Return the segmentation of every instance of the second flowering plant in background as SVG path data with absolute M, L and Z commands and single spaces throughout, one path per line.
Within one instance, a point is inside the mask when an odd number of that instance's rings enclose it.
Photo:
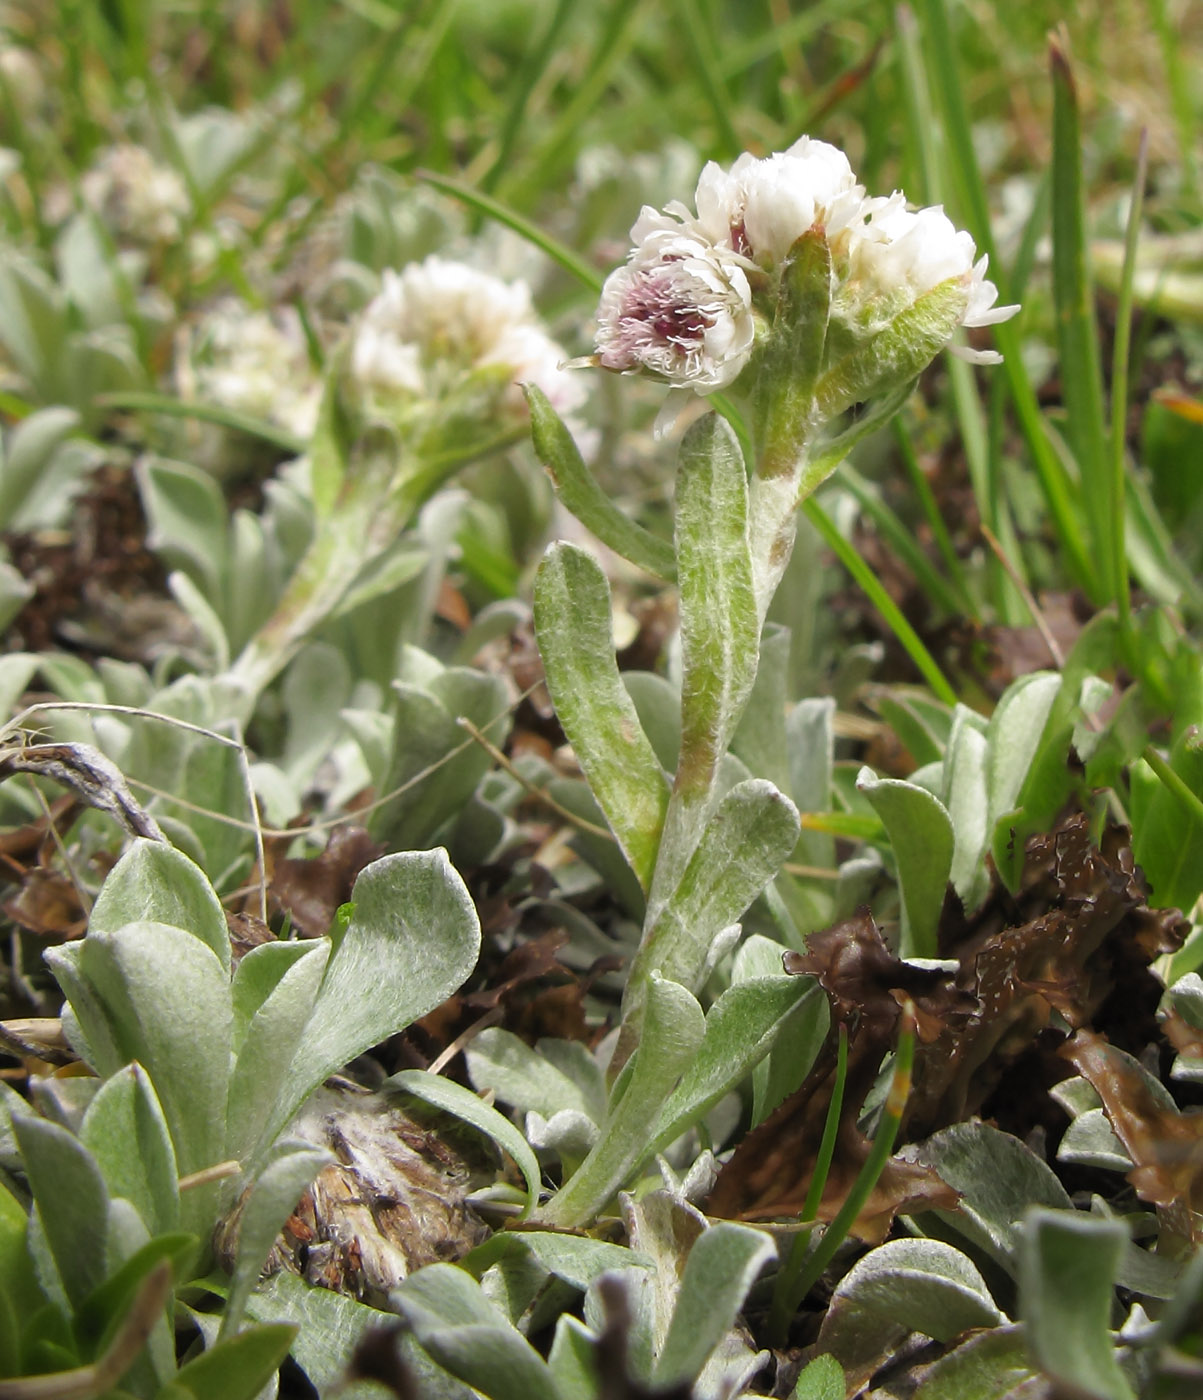
M 647 1151 L 646 1132 L 632 1136 L 630 1106 L 651 1067 L 641 1061 L 680 1052 L 686 1063 L 706 1034 L 697 996 L 718 959 L 740 938 L 739 920 L 792 853 L 799 833 L 799 816 L 791 800 L 764 778 L 750 778 L 725 789 L 720 773 L 757 675 L 764 618 L 791 554 L 797 508 L 863 436 L 884 424 L 908 396 L 918 375 L 959 332 L 1013 316 L 1018 307 L 1001 307 L 971 238 L 936 208 L 910 211 L 903 196 L 869 197 L 838 148 L 804 137 L 782 154 L 740 157 L 728 171 L 710 163 L 699 178 L 694 212 L 679 203 L 643 211 L 633 228 L 630 259 L 607 279 L 598 309 L 597 367 L 652 376 L 679 393 L 727 392 L 726 417 L 709 412 L 687 430 L 679 453 L 672 560 L 594 500 L 587 523 L 629 558 L 678 582 L 681 644 L 681 739 L 675 774 L 664 772 L 620 676 L 613 649 L 608 583 L 591 554 L 562 542 L 549 549 L 535 585 L 535 625 L 557 714 L 606 819 L 647 896 L 641 941 L 627 983 L 620 1036 L 611 1068 L 616 1107 L 595 1144 L 545 1212 L 558 1225 L 578 1224 L 593 1217 Z M 570 434 L 537 386 L 528 386 L 536 446 L 558 484 L 586 474 Z M 768 1049 L 767 1035 L 729 1053 L 742 1074 Z M 654 1119 L 660 1105 L 647 1102 L 639 1115 Z M 998 356 L 967 350 L 981 363 Z

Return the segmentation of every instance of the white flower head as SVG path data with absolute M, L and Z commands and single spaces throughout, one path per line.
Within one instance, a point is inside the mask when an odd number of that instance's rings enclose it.
M 384 271 L 381 291 L 365 309 L 354 331 L 350 372 L 365 388 L 435 398 L 466 373 L 496 366 L 504 367 L 507 379 L 506 406 L 521 412 L 525 405 L 518 385 L 533 382 L 562 414 L 582 406 L 586 392 L 584 382 L 561 366 L 566 354 L 541 326 L 524 281 L 506 282 L 457 261 L 431 256 L 398 272 Z
M 141 244 L 166 243 L 178 238 L 190 210 L 190 202 L 184 182 L 176 171 L 157 162 L 151 153 L 143 147 L 131 144 L 120 144 L 106 149 L 95 166 L 84 175 L 81 186 L 85 200 L 117 234 Z
M 251 308 L 232 297 L 218 302 L 199 329 L 203 359 L 196 369 L 196 385 L 201 397 L 233 410 L 271 421 L 303 438 L 310 436 L 316 424 L 322 388 L 310 363 L 300 321 L 293 309 L 285 306 L 272 315 Z
M 786 151 L 761 159 L 745 154 L 726 172 L 712 162 L 704 168 L 696 190 L 697 225 L 712 241 L 725 245 L 763 265 L 775 265 L 784 258 L 797 239 L 817 224 L 822 226 L 830 239 L 853 222 L 861 209 L 865 191 L 856 178 L 844 153 L 828 143 L 803 137 Z
M 988 257 L 977 259 L 974 241 L 968 231 L 958 230 L 939 205 L 910 211 L 901 192 L 885 200 L 870 201 L 867 218 L 855 231 L 849 258 L 849 284 L 862 308 L 876 304 L 888 316 L 949 280 L 959 280 L 966 300 L 958 324 L 969 328 L 996 324 L 1018 313 L 1019 305 L 996 307 L 997 287 L 985 277 Z M 1002 359 L 995 351 L 976 351 L 954 344 L 953 352 L 976 363 L 997 363 Z
M 730 384 L 742 369 L 750 353 L 755 332 L 750 285 L 740 258 L 682 231 L 682 227 L 646 208 L 634 230 L 644 234 L 627 265 L 612 273 L 603 287 L 598 313 L 597 360 L 606 369 L 623 372 L 645 369 L 673 385 L 708 393 Z

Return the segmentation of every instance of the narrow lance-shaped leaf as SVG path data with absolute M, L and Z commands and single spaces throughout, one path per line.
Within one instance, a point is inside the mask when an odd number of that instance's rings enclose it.
M 13 1114 L 13 1129 L 47 1242 L 68 1298 L 78 1305 L 105 1279 L 108 1194 L 100 1169 L 89 1151 L 64 1127 L 29 1115 Z
M 830 313 L 832 276 L 830 246 L 824 231 L 814 227 L 802 235 L 791 248 L 783 270 L 777 308 L 772 330 L 766 341 L 757 386 L 761 401 L 757 406 L 763 420 L 761 432 L 765 445 L 757 470 L 762 474 L 796 473 L 812 422 L 814 390 L 822 362 Z
M 572 1177 L 539 1215 L 544 1222 L 558 1227 L 580 1225 L 592 1219 L 649 1151 L 648 1124 L 654 1121 L 683 1071 L 693 1061 L 704 1036 L 705 1021 L 700 1006 L 691 994 L 675 982 L 653 975 L 647 993 L 642 1040 L 625 1091 L 603 1129 L 601 1138 Z
M 297 1204 L 298 1199 L 320 1170 L 335 1160 L 330 1152 L 300 1141 L 280 1143 L 273 1159 L 259 1174 L 243 1207 L 239 1229 L 237 1255 L 229 1296 L 223 1314 L 219 1338 L 231 1337 L 238 1332 L 248 1301 L 278 1234 Z
M 715 935 L 739 919 L 792 852 L 800 829 L 797 811 L 792 802 L 764 779 L 750 779 L 736 785 L 723 799 L 706 828 L 678 884 L 647 932 L 631 969 L 626 1000 L 628 1012 L 638 1002 L 647 973 L 656 970 L 692 989 L 704 969 Z
M 627 560 L 657 577 L 670 581 L 676 576 L 676 559 L 672 544 L 655 536 L 626 517 L 603 491 L 584 463 L 571 433 L 541 389 L 532 383 L 523 387 L 530 410 L 532 438 L 536 453 L 547 471 L 561 503 L 603 543 Z
M 777 1255 L 774 1245 L 766 1234 L 732 1222 L 722 1222 L 703 1232 L 692 1246 L 686 1264 L 672 1321 L 653 1374 L 655 1382 L 666 1387 L 687 1382 L 699 1373 L 711 1353 L 734 1324 L 739 1308 L 760 1271 Z
M 633 703 L 621 681 L 614 653 L 609 586 L 600 567 L 586 551 L 560 541 L 549 549 L 539 569 L 534 592 L 534 617 L 538 641 L 557 714 L 597 800 L 643 889 L 648 889 L 668 802 L 668 788 L 664 773 L 641 726 Z
M 761 623 L 754 559 L 749 534 L 749 500 L 743 455 L 734 433 L 725 420 L 712 412 L 691 427 L 681 444 L 676 489 L 676 547 L 678 567 L 682 679 L 680 755 L 658 855 L 649 902 L 648 927 L 653 925 L 674 893 L 694 855 L 712 805 L 718 771 L 731 743 L 757 674 Z M 665 973 L 691 985 L 696 972 L 684 977 L 666 968 Z
M 709 796 L 717 767 L 726 752 L 757 672 L 760 635 L 747 530 L 748 498 L 744 464 L 739 445 L 727 422 L 711 413 L 690 428 L 681 446 L 676 490 L 676 537 L 680 599 L 682 664 L 682 743 L 674 794 L 691 805 Z
M 524 1137 L 509 1120 L 462 1085 L 423 1070 L 411 1070 L 398 1073 L 385 1081 L 383 1088 L 411 1094 L 429 1104 L 459 1118 L 484 1133 L 513 1158 L 521 1171 L 527 1187 L 527 1201 L 520 1218 L 525 1219 L 537 1201 L 540 1181 L 540 1171 L 537 1159 Z
M 665 1107 L 655 1133 L 655 1148 L 662 1150 L 736 1086 L 769 1053 L 789 1018 L 795 1014 L 801 1001 L 810 1000 L 818 1010 L 826 1004 L 815 982 L 779 973 L 775 976 L 751 978 L 734 984 L 721 995 L 707 1013 L 705 1035 L 697 1056 Z
M 154 1088 L 142 1067 L 135 1063 L 123 1068 L 100 1088 L 85 1114 L 79 1140 L 93 1153 L 111 1194 L 129 1200 L 138 1211 L 152 1237 L 178 1228 L 180 1213 L 177 1164 L 166 1120 Z

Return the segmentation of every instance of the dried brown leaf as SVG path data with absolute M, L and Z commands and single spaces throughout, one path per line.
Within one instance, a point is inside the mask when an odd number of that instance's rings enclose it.
M 1127 1178 L 1141 1198 L 1163 1209 L 1176 1232 L 1197 1243 L 1203 1235 L 1203 1110 L 1181 1112 L 1167 1095 L 1159 1096 L 1141 1071 L 1138 1062 L 1096 1034 L 1081 1029 L 1058 1052 L 1088 1080 L 1100 1096 L 1109 1123 L 1135 1165 Z
M 959 963 L 956 973 L 918 969 L 892 956 L 867 912 L 810 937 L 806 954 L 785 953 L 786 970 L 815 976 L 830 1000 L 833 1024 L 848 1028 L 849 1046 L 845 1102 L 820 1216 L 827 1219 L 838 1208 L 868 1152 L 868 1142 L 855 1126 L 863 1104 L 896 1040 L 904 996 L 915 1005 L 917 1040 L 912 1089 L 900 1131 L 903 1141 L 916 1140 L 979 1111 L 1013 1064 L 1031 1050 L 1056 1013 L 1075 1028 L 1106 1018 L 1130 1034 L 1138 1051 L 1156 1035 L 1155 1012 L 1161 988 L 1147 966 L 1153 958 L 1180 945 L 1186 924 L 1175 911 L 1151 910 L 1125 836 L 1120 830 L 1106 833 L 1101 850 L 1092 844 L 1086 819 L 1073 816 L 1052 833 L 1029 841 L 1025 879 L 1018 897 L 996 896 L 969 925 L 951 900 L 941 927 L 941 950 Z M 834 1033 L 801 1087 L 735 1149 L 708 1203 L 712 1213 L 760 1218 L 797 1212 L 805 1198 L 835 1081 Z M 909 1191 L 940 1193 L 941 1181 L 908 1182 L 904 1175 L 888 1171 L 855 1230 L 866 1239 L 887 1225 Z
M 833 1023 L 847 1026 L 849 1050 L 844 1098 L 835 1151 L 819 1210 L 819 1219 L 830 1220 L 839 1209 L 868 1156 L 871 1145 L 856 1123 L 886 1054 L 894 1047 L 902 1014 L 901 999 L 908 998 L 915 1004 L 920 1040 L 953 1036 L 972 1005 L 944 974 L 903 964 L 888 951 L 870 914 L 864 912 L 811 937 L 807 954 L 786 953 L 783 960 L 788 971 L 815 976 L 829 998 Z M 712 1214 L 759 1218 L 798 1213 L 806 1197 L 834 1086 L 836 1058 L 831 1038 L 805 1081 L 762 1125 L 744 1139 L 722 1171 L 707 1206 Z M 851 1230 L 867 1242 L 884 1238 L 897 1211 L 955 1207 L 959 1197 L 932 1169 L 892 1158 Z
M 314 938 L 323 936 L 331 926 L 338 908 L 349 900 L 355 880 L 365 867 L 384 853 L 387 846 L 374 840 L 363 827 L 348 824 L 333 828 L 323 853 L 311 858 L 278 857 L 270 860 L 269 899 L 274 912 L 289 914 L 293 928 L 301 937 Z

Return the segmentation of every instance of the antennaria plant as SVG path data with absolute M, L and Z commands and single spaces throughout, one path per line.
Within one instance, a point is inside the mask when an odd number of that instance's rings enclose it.
M 759 777 L 731 783 L 724 766 L 756 680 L 767 609 L 789 563 L 799 507 L 860 439 L 889 420 L 911 391 L 917 376 L 960 326 L 982 326 L 1011 316 L 1017 308 L 999 308 L 968 234 L 958 232 L 939 209 L 908 211 L 903 196 L 868 198 L 841 151 L 804 137 L 787 152 L 759 160 L 743 155 L 728 172 L 709 164 L 697 185 L 696 215 L 675 204 L 662 214 L 646 208 L 632 231 L 633 251 L 602 289 L 596 365 L 622 373 L 643 372 L 671 385 L 680 411 L 695 394 L 726 391 L 725 413 L 707 411 L 686 429 L 678 456 L 672 554 L 631 527 L 587 486 L 587 473 L 566 428 L 537 386 L 528 388 L 536 446 L 568 504 L 612 547 L 643 567 L 677 579 L 680 614 L 680 746 L 674 773 L 664 772 L 617 669 L 611 632 L 609 586 L 588 552 L 563 542 L 549 549 L 535 583 L 535 626 L 557 712 L 597 801 L 647 898 L 641 938 L 625 988 L 621 1031 L 610 1068 L 611 1104 L 593 1148 L 543 1213 L 548 1221 L 567 1226 L 591 1219 L 647 1150 L 645 1129 L 708 1033 L 695 996 L 717 960 L 739 936 L 738 921 L 794 850 L 800 831 L 797 807 L 774 783 Z M 767 1049 L 762 1039 L 743 1047 L 746 1068 Z M 963 350 L 979 362 L 998 356 Z

